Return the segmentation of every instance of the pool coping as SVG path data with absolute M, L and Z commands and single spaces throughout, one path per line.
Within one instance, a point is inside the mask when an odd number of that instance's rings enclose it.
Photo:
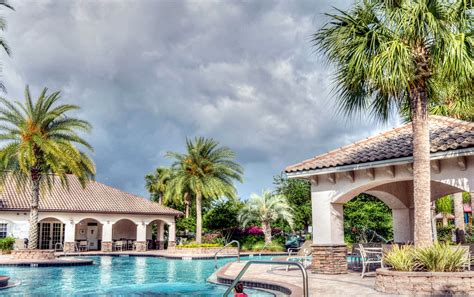
M 207 260 L 214 259 L 213 255 L 196 256 L 192 255 L 174 255 L 158 254 L 142 253 L 138 252 L 120 253 L 116 253 L 112 252 L 108 253 L 104 253 L 73 253 L 61 254 L 57 257 L 91 257 L 100 256 L 123 257 L 153 257 L 170 259 L 183 260 Z M 275 257 L 287 255 L 286 253 L 262 253 L 261 256 L 275 256 Z M 233 254 L 231 255 L 218 255 L 217 257 L 218 259 L 227 258 L 237 258 L 237 255 Z M 251 256 L 257 257 L 261 254 L 245 253 L 239 255 L 243 257 Z
M 69 259 L 64 259 L 42 260 L 27 260 L 21 259 L 23 260 L 8 259 L 5 261 L 0 259 L 0 267 L 12 267 L 10 266 L 19 267 L 55 267 L 78 266 L 82 266 L 93 265 L 94 261 L 89 259 L 82 259 L 73 258 Z
M 250 279 L 247 277 L 243 277 L 241 280 L 245 287 L 253 289 L 268 290 L 268 292 L 272 293 L 276 292 L 285 294 L 294 297 L 299 296 L 303 296 L 303 290 L 299 287 L 292 284 L 287 283 L 283 282 L 277 282 L 265 279 L 261 279 L 253 277 Z M 215 273 L 216 277 L 216 282 L 219 284 L 229 285 L 235 280 L 235 276 L 230 276 L 225 273 L 230 266 L 234 263 L 232 262 L 226 264 Z

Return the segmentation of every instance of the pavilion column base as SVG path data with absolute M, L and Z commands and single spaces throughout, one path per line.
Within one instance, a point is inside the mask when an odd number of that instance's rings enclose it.
M 175 248 L 176 246 L 176 242 L 174 241 L 168 241 L 168 249 L 171 248 Z
M 143 252 L 147 251 L 147 242 L 145 241 L 137 241 L 135 244 L 135 248 L 137 252 Z
M 159 250 L 163 250 L 165 245 L 165 242 L 163 241 L 158 241 L 157 243 L 157 247 Z
M 101 245 L 101 251 L 104 252 L 112 252 L 112 242 L 102 242 Z
M 72 253 L 76 251 L 76 243 L 74 242 L 64 242 L 63 251 L 65 253 Z
M 343 274 L 348 273 L 347 254 L 347 249 L 346 245 L 342 244 L 313 244 L 312 247 L 312 258 L 311 269 L 312 273 L 325 274 Z

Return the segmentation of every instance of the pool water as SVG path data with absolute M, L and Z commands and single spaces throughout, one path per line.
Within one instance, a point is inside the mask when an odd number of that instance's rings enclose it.
M 179 260 L 151 257 L 118 257 L 102 256 L 100 257 L 86 257 L 94 260 L 94 265 L 69 267 L 0 267 L 0 275 L 6 275 L 22 283 L 18 286 L 0 291 L 0 295 L 4 296 L 21 295 L 74 296 L 113 296 L 222 296 L 227 287 L 208 283 L 207 279 L 214 271 L 214 260 Z M 260 291 L 246 290 L 252 296 L 273 296 L 272 294 Z M 235 258 L 218 259 L 219 267 L 222 267 L 225 263 L 235 261 Z M 262 260 L 272 258 L 261 256 Z M 259 259 L 257 256 L 252 259 Z

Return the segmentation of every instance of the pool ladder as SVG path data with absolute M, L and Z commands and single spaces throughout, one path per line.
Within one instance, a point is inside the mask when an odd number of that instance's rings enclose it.
M 215 265 L 215 269 L 219 268 L 218 267 L 217 258 L 218 253 L 220 252 L 230 245 L 234 243 L 238 244 L 237 245 L 238 250 L 237 251 L 237 262 L 240 262 L 240 245 L 239 241 L 235 240 L 232 240 L 220 249 L 214 254 Z
M 259 264 L 276 265 L 297 266 L 301 270 L 303 279 L 303 297 L 309 297 L 308 282 L 308 276 L 306 270 L 302 264 L 297 262 L 285 261 L 278 261 L 256 260 L 252 260 L 247 262 L 245 266 L 242 269 L 229 287 L 226 291 L 223 296 L 226 297 L 230 294 L 235 286 L 241 279 L 245 273 L 252 264 Z

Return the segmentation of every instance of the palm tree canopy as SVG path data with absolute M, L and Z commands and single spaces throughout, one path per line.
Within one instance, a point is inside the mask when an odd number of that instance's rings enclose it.
M 52 176 L 56 174 L 60 179 L 62 184 L 67 186 L 67 174 L 76 175 L 84 187 L 87 180 L 94 178 L 95 172 L 95 165 L 88 155 L 76 147 L 77 144 L 93 152 L 92 146 L 78 135 L 78 131 L 89 132 L 92 126 L 86 121 L 65 115 L 80 108 L 76 106 L 67 104 L 63 105 L 56 105 L 60 97 L 60 92 L 54 92 L 48 95 L 46 87 L 41 93 L 37 100 L 33 103 L 28 86 L 25 91 L 25 102 L 21 103 L 17 101 L 13 103 L 0 97 L 0 141 L 4 142 L 0 150 L 0 165 L 3 169 L 0 174 L 2 183 L 8 175 L 15 176 L 20 184 L 24 185 L 34 176 L 40 179 L 42 185 L 51 186 L 53 181 Z
M 170 180 L 172 176 L 172 172 L 171 168 L 165 167 L 158 167 L 153 174 L 148 174 L 145 176 L 146 186 L 145 184 L 146 189 L 150 192 L 155 200 L 160 197 L 164 195 L 167 189 L 167 185 Z
M 361 0 L 349 11 L 337 10 L 337 14 L 328 14 L 330 21 L 314 35 L 313 41 L 318 48 L 336 67 L 335 87 L 342 110 L 348 113 L 358 112 L 367 109 L 377 118 L 387 120 L 393 109 L 406 105 L 410 107 L 409 101 L 411 90 L 419 86 L 419 82 L 423 81 L 423 87 L 430 102 L 438 103 L 443 102 L 449 97 L 472 104 L 472 92 L 474 88 L 473 0 Z M 456 91 L 456 97 L 450 97 L 448 86 Z
M 449 196 L 444 196 L 436 200 L 436 211 L 439 213 L 446 214 L 444 215 L 451 214 L 452 214 L 453 210 L 453 202 L 450 196 L 448 195 Z
M 253 193 L 242 209 L 240 210 L 238 219 L 244 226 L 253 221 L 269 222 L 273 222 L 280 218 L 285 221 L 291 226 L 293 226 L 293 212 L 286 198 L 282 195 L 278 194 L 274 194 L 270 191 L 266 190 L 260 195 Z
M 216 198 L 224 196 L 231 198 L 236 198 L 236 190 L 233 181 L 236 180 L 242 182 L 243 168 L 234 161 L 235 155 L 233 151 L 226 147 L 219 147 L 219 143 L 213 139 L 209 139 L 198 137 L 193 140 L 186 139 L 186 153 L 182 154 L 174 152 L 168 152 L 167 157 L 176 159 L 172 166 L 174 174 L 168 186 L 176 193 L 185 193 L 188 189 L 195 194 L 199 193 L 206 198 Z

